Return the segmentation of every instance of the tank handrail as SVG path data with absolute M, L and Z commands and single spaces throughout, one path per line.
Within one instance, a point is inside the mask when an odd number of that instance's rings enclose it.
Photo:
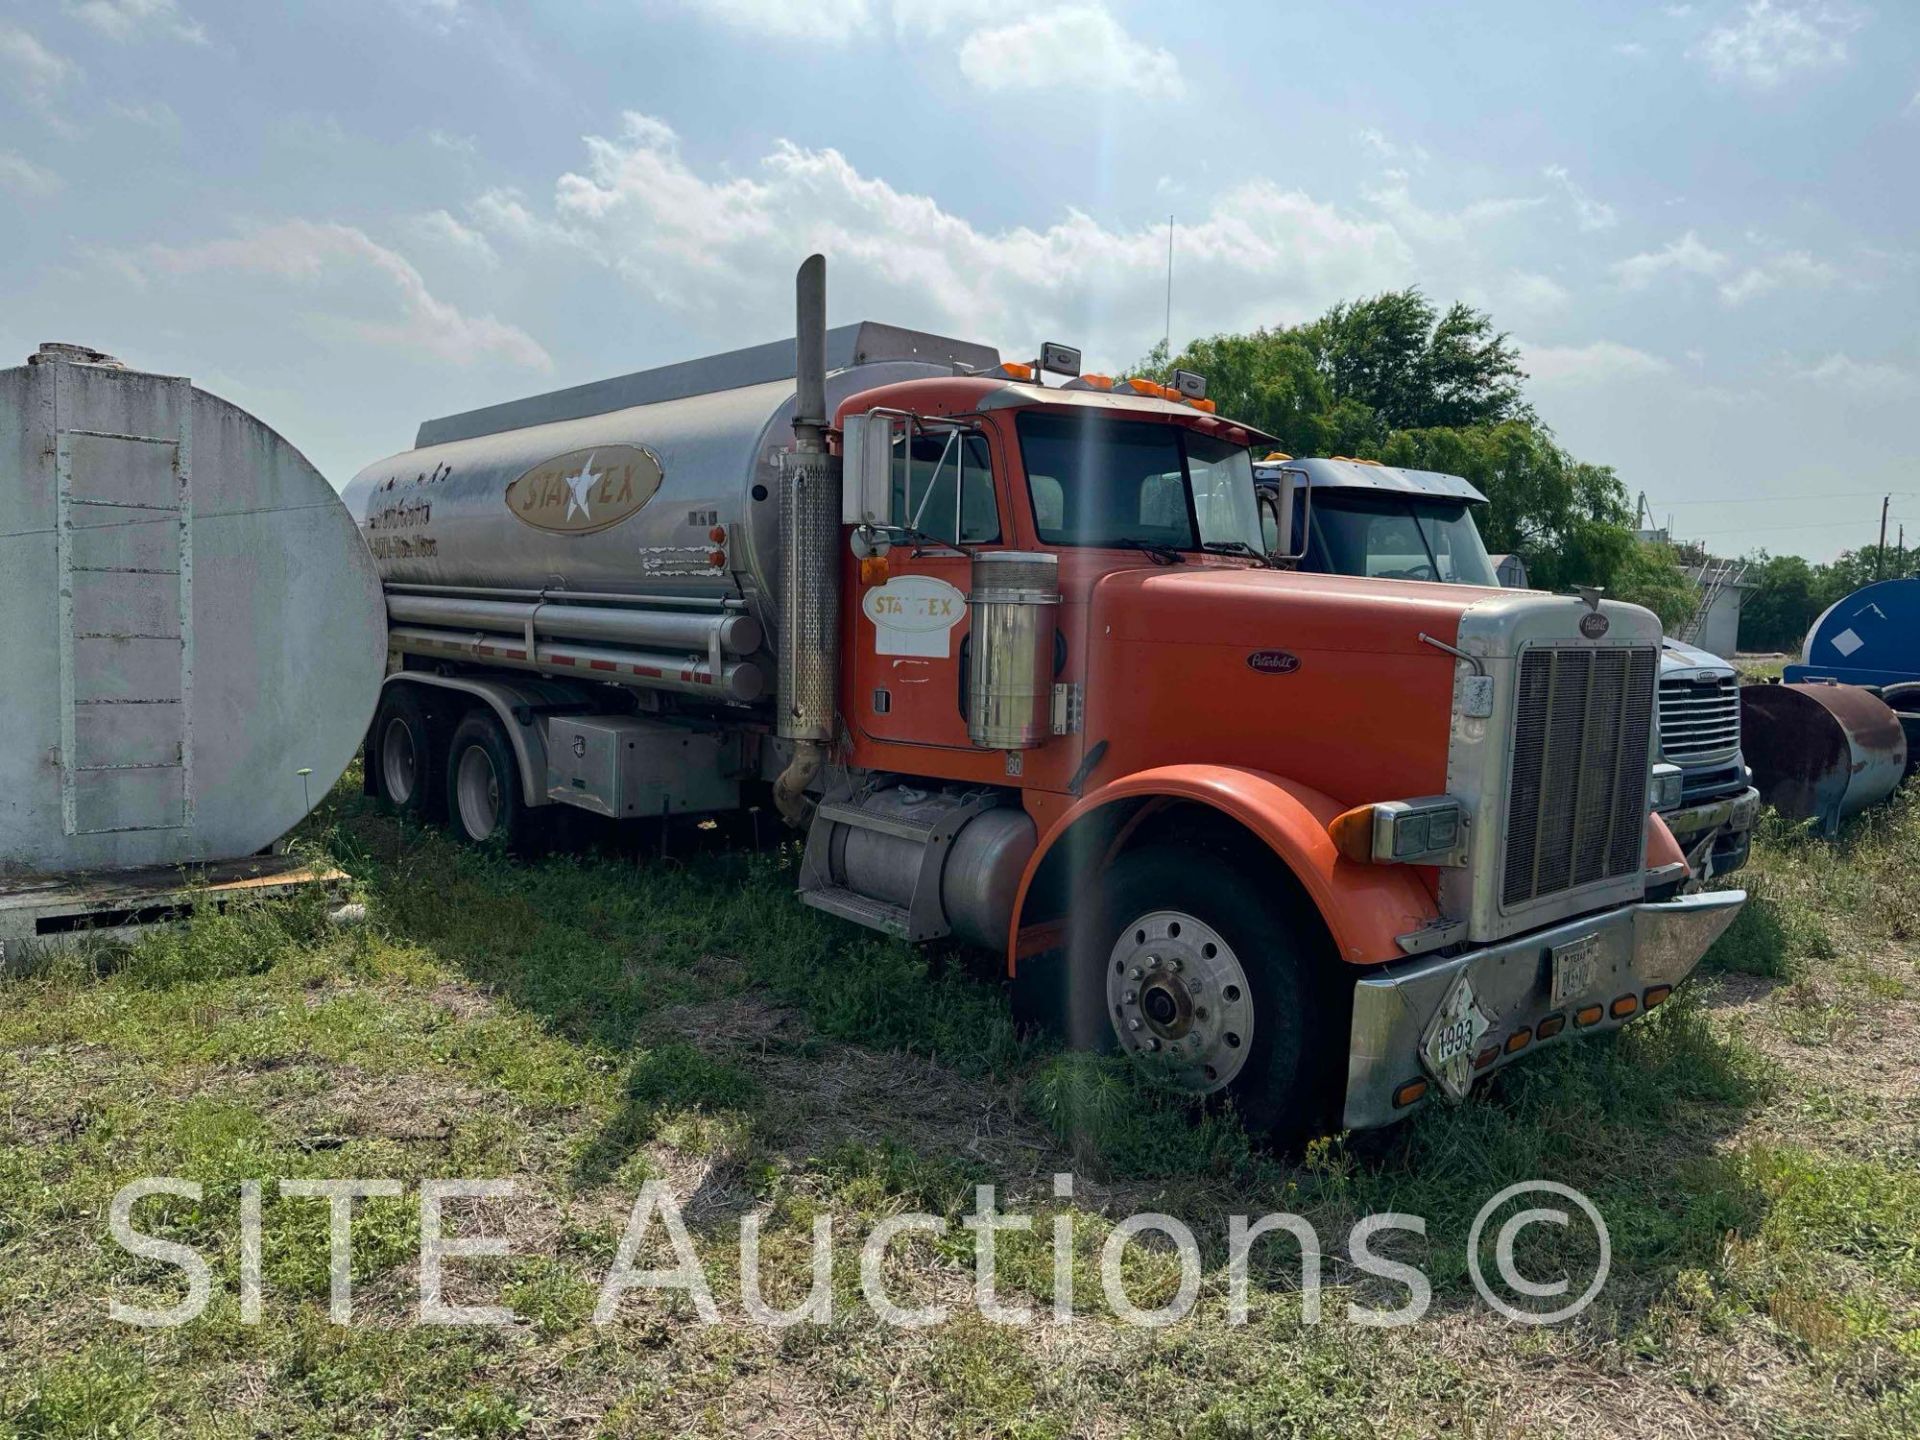
M 470 599 L 498 599 L 553 604 L 629 605 L 639 608 L 675 607 L 711 611 L 745 611 L 747 602 L 737 597 L 677 596 L 639 593 L 621 593 L 473 586 L 396 582 L 385 582 L 384 589 L 389 593 L 443 596 Z

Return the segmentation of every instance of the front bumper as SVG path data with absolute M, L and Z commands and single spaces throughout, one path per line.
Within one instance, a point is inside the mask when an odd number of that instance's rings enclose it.
M 1474 1080 L 1548 1044 L 1619 1028 L 1643 1011 L 1646 991 L 1682 982 L 1732 921 L 1746 898 L 1743 891 L 1725 891 L 1629 906 L 1567 922 L 1464 955 L 1414 960 L 1382 967 L 1355 984 L 1344 1124 L 1353 1129 L 1376 1127 L 1404 1117 L 1418 1101 L 1396 1107 L 1395 1096 L 1413 1081 L 1427 1081 L 1427 1094 L 1442 1090 L 1439 1075 L 1424 1057 L 1427 1041 L 1443 1010 L 1457 999 L 1456 985 L 1464 976 L 1479 1015 L 1490 1023 L 1475 1043 Z M 1589 983 L 1553 1004 L 1554 951 L 1578 945 Z M 1558 1016 L 1565 1026 L 1549 1040 L 1532 1039 L 1509 1051 L 1509 1039 Z M 1584 1026 L 1576 1022 L 1580 1012 L 1598 1006 L 1601 1016 Z M 1632 996 L 1632 1010 L 1616 1016 L 1613 1004 Z
M 1661 819 L 1683 848 L 1690 848 L 1689 839 L 1696 839 L 1708 831 L 1727 830 L 1737 832 L 1751 831 L 1758 813 L 1761 798 L 1755 787 L 1748 786 L 1740 792 L 1714 799 L 1661 812 Z

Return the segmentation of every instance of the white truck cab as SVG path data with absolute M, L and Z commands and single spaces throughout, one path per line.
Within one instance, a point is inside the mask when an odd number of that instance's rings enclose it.
M 1463 477 L 1346 458 L 1300 458 L 1272 454 L 1255 466 L 1266 543 L 1274 554 L 1292 558 L 1300 570 L 1394 580 L 1432 581 L 1497 588 L 1501 582 L 1475 522 L 1475 508 L 1487 504 L 1486 496 Z M 1731 872 L 1746 864 L 1759 799 L 1741 753 L 1739 684 L 1736 670 L 1724 660 L 1671 638 L 1663 643 L 1660 672 L 1658 761 L 1680 771 L 1654 798 L 1656 808 L 1683 849 L 1696 882 Z

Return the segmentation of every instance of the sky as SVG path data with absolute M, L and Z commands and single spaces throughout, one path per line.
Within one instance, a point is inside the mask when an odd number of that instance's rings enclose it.
M 1168 217 L 1173 218 L 1172 339 L 1300 322 L 1338 301 L 1411 285 L 1485 309 L 1522 350 L 1537 411 L 1579 458 L 1607 464 L 1681 537 L 1732 555 L 1760 548 L 1822 560 L 1875 539 L 1882 495 L 1920 541 L 1920 14 L 1914 0 L 1566 4 L 1554 0 L 956 3 L 952 0 L 314 0 L 0 0 L 0 364 L 18 363 L 44 339 L 90 344 L 141 368 L 182 375 L 257 414 L 342 486 L 369 461 L 408 447 L 422 418 L 791 334 L 793 269 L 813 249 L 828 255 L 830 323 L 874 319 L 988 342 L 1021 357 L 1049 338 L 1083 347 L 1090 369 L 1126 366 L 1167 329 Z

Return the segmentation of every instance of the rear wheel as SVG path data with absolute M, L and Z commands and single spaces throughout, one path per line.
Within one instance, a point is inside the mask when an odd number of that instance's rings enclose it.
M 440 763 L 432 718 L 416 688 L 408 683 L 388 686 L 372 729 L 367 762 L 377 773 L 380 793 L 399 810 L 422 820 L 436 818 L 442 802 Z
M 490 713 L 478 710 L 469 713 L 458 725 L 448 750 L 445 775 L 449 817 L 456 835 L 471 844 L 512 843 L 517 839 L 525 812 L 521 796 L 518 767 L 503 729 Z
M 1091 923 L 1077 925 L 1071 954 L 1070 1039 L 1078 1047 L 1123 1052 L 1163 1075 L 1177 1088 L 1197 1096 L 1230 1098 L 1251 1129 L 1291 1135 L 1308 1131 L 1326 1119 L 1337 1096 L 1329 1065 L 1333 1039 L 1345 1040 L 1345 1024 L 1316 976 L 1315 953 L 1303 938 L 1310 932 L 1270 882 L 1257 882 L 1212 858 L 1151 846 L 1122 856 L 1100 884 Z

